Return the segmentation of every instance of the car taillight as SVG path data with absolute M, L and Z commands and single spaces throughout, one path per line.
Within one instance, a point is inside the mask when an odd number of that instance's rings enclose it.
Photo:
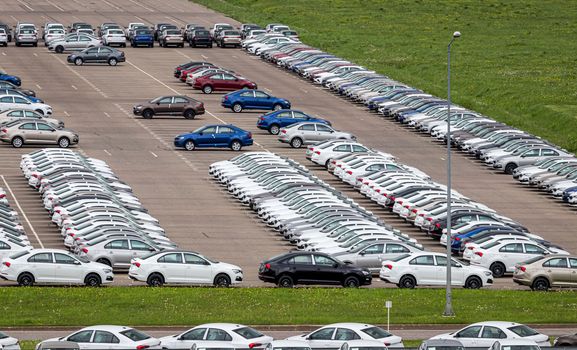
M 348 170 L 350 171 L 347 171 L 347 174 L 352 175 L 352 171 Z
M 32 177 L 39 178 L 39 175 L 37 174 L 32 174 Z
M 366 181 L 362 183 L 365 185 L 368 185 L 369 183 L 370 182 Z
M 260 343 L 250 343 L 249 346 L 250 349 L 254 349 L 253 348 L 263 345 Z
M 479 255 L 477 256 L 482 257 L 483 255 L 483 253 L 481 252 L 475 252 L 475 255 Z
M 376 189 L 375 191 L 378 193 L 382 192 L 381 191 L 381 189 Z
M 262 121 L 266 120 L 265 119 L 265 118 L 261 116 L 260 119 Z
M 139 268 L 141 265 L 139 262 L 135 262 L 131 264 Z
M 383 266 L 387 268 L 390 270 L 392 270 L 392 268 L 393 268 L 391 264 L 387 264 Z
M 411 211 L 416 214 L 418 210 L 414 209 Z
M 317 151 L 313 152 L 316 153 L 318 155 L 322 154 L 319 152 L 321 151 Z
M 0 130 L 1 132 L 6 133 L 7 133 L 8 130 L 5 128 L 4 128 Z
M 438 228 L 442 227 L 441 226 L 440 223 L 435 223 L 435 227 Z
M 472 246 L 470 246 L 466 249 L 472 250 L 475 248 Z
M 336 160 L 332 160 L 331 162 L 332 164 L 336 164 Z
M 397 198 L 394 196 L 390 196 L 389 199 L 393 201 Z
M 0 199 L 2 199 L 6 197 L 6 194 L 0 194 Z
M 401 205 L 403 204 L 403 201 L 401 200 L 396 202 Z
M 228 100 L 228 96 L 226 94 L 223 99 L 223 100 L 227 101 L 225 100 Z
M 284 129 L 280 131 L 284 134 L 285 134 L 288 132 Z
M 75 233 L 68 233 L 69 236 L 74 237 L 75 235 Z
M 426 221 L 432 222 L 433 219 L 429 217 L 425 219 L 428 220 Z
M 524 266 L 520 266 L 519 268 L 522 272 L 526 272 L 526 267 Z
M 4 265 L 8 267 L 12 266 L 11 265 L 11 263 L 7 261 L 6 261 L 2 263 L 4 264 L 2 265 Z
M 404 208 L 409 209 L 410 206 L 409 205 L 405 205 Z
M 248 134 L 248 138 L 252 138 L 252 134 L 250 131 Z
M 149 345 L 139 345 L 135 348 L 138 350 L 141 350 L 146 349 L 150 347 Z
M 459 237 L 455 237 L 454 240 L 457 241 L 461 241 L 461 238 Z
M 88 249 L 86 248 L 82 248 L 82 252 L 87 253 L 88 253 Z

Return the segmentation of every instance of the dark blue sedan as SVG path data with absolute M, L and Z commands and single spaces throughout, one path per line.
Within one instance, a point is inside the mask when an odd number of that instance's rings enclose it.
M 271 110 L 290 109 L 291 105 L 288 100 L 272 96 L 260 90 L 255 90 L 243 89 L 228 94 L 222 97 L 221 105 L 226 108 L 231 108 L 234 112 L 239 113 L 246 109 L 260 109 Z
M 281 128 L 297 123 L 304 122 L 317 122 L 329 125 L 332 125 L 329 121 L 319 118 L 311 116 L 303 112 L 295 110 L 280 110 L 270 112 L 260 117 L 257 123 L 257 127 L 260 129 L 267 130 L 273 135 L 277 135 Z
M 0 81 L 6 81 L 12 83 L 12 84 L 17 86 L 21 86 L 21 79 L 17 76 L 6 74 L 5 72 L 1 71 L 0 72 Z
M 235 151 L 240 151 L 245 146 L 249 146 L 253 144 L 252 134 L 249 132 L 230 124 L 220 124 L 218 125 L 210 125 L 204 126 L 190 133 L 179 135 L 174 139 L 174 146 L 180 148 L 184 148 L 189 151 L 195 150 L 197 148 L 212 148 L 219 147 L 230 148 Z

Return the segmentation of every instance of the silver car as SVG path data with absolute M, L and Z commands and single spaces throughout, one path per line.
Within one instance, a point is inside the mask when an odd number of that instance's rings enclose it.
M 92 261 L 94 261 L 108 265 L 114 268 L 126 268 L 130 267 L 131 259 L 136 258 L 140 258 L 151 253 L 160 250 L 141 239 L 129 238 L 113 238 L 111 239 L 103 239 L 85 246 L 80 250 L 78 255 Z
M 382 261 L 394 259 L 403 255 L 423 251 L 418 247 L 408 243 L 396 241 L 375 241 L 350 251 L 333 254 L 333 256 L 346 263 L 352 264 L 359 267 L 367 268 L 373 273 L 378 273 L 382 266 Z
M 57 39 L 50 42 L 48 47 L 50 51 L 54 51 L 57 53 L 62 53 L 66 51 L 80 51 L 90 47 L 94 47 L 99 46 L 103 43 L 101 40 L 92 36 L 83 34 L 74 35 L 68 36 L 63 39 Z
M 327 125 L 322 123 L 310 122 L 303 122 L 290 125 L 284 128 L 282 128 L 278 135 L 278 140 L 283 143 L 289 143 L 294 148 L 299 148 L 304 144 L 313 144 L 328 140 L 338 139 L 349 140 L 354 140 L 357 138 L 349 133 L 338 131 Z

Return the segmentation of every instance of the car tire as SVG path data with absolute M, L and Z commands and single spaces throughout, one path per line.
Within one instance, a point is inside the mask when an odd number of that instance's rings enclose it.
M 238 113 L 242 112 L 243 108 L 241 104 L 239 103 L 234 103 L 231 108 L 233 112 Z
M 137 46 L 135 45 L 134 42 L 131 41 L 131 47 L 133 47 L 133 48 Z M 150 45 L 149 44 L 149 46 L 150 46 Z
M 468 289 L 480 289 L 482 286 L 482 282 L 480 278 L 476 276 L 470 276 L 466 281 L 464 287 Z
M 98 263 L 99 263 L 112 267 L 112 263 L 108 259 L 104 258 L 100 258 L 95 261 Z
M 21 46 L 20 43 L 16 42 L 15 45 L 16 47 L 20 47 Z
M 276 104 L 273 106 L 273 110 L 276 111 L 283 109 L 283 106 L 280 104 Z
M 511 175 L 513 174 L 513 172 L 517 167 L 517 165 L 513 163 L 510 163 L 506 165 L 505 169 L 505 173 Z
M 303 142 L 300 137 L 294 137 L 290 142 L 291 147 L 294 148 L 298 149 L 299 148 L 302 146 Z
M 55 48 L 55 52 L 60 54 L 64 52 L 64 48 L 62 46 L 58 46 Z
M 494 262 L 490 267 L 491 272 L 492 272 L 494 277 L 497 278 L 503 277 L 505 273 L 506 269 L 503 263 L 498 262 Z
M 409 275 L 406 275 L 402 277 L 399 282 L 399 287 L 405 289 L 414 289 L 417 283 L 414 277 Z
M 184 147 L 187 151 L 191 151 L 195 150 L 196 147 L 194 141 L 190 140 L 189 140 L 185 142 Z
M 17 282 L 19 286 L 29 287 L 33 286 L 35 281 L 33 275 L 29 273 L 25 272 L 25 273 L 20 274 L 17 279 Z
M 12 146 L 15 148 L 21 148 L 24 144 L 22 137 L 16 136 L 11 141 Z
M 268 130 L 270 134 L 274 135 L 278 135 L 280 132 L 280 126 L 277 124 L 272 124 L 269 128 Z
M 277 283 L 278 287 L 283 288 L 290 288 L 294 287 L 294 281 L 292 277 L 287 275 L 283 275 L 279 277 Z
M 188 109 L 184 111 L 183 115 L 185 119 L 194 119 L 195 117 L 195 113 L 193 109 Z
M 241 150 L 242 149 L 242 145 L 240 141 L 236 140 L 233 140 L 230 147 L 232 150 L 237 152 Z
M 212 86 L 208 85 L 205 85 L 202 89 L 203 93 L 206 94 L 211 94 L 213 90 Z
M 126 48 L 127 44 L 126 46 L 126 43 L 123 43 L 121 46 L 121 47 Z
M 213 45 L 211 44 L 207 46 L 209 47 L 207 48 L 213 48 Z
M 215 287 L 225 287 L 225 288 L 229 287 L 231 283 L 231 279 L 230 278 L 227 274 L 221 273 L 222 274 L 218 274 L 214 279 L 213 283 Z
M 111 66 L 116 66 L 118 62 L 116 58 L 111 58 L 108 60 L 108 64 Z
M 546 278 L 540 277 L 534 280 L 531 286 L 531 289 L 535 291 L 546 291 L 550 288 L 550 284 L 548 280 Z
M 145 119 L 152 119 L 154 115 L 154 112 L 150 109 L 145 109 L 142 113 L 142 117 Z
M 83 59 L 79 57 L 75 59 L 74 62 L 75 65 L 79 66 L 83 65 Z
M 38 45 L 38 43 L 34 43 L 33 46 L 33 47 L 37 47 Z
M 357 288 L 360 286 L 360 282 L 358 277 L 354 276 L 348 276 L 344 281 L 343 283 L 343 287 L 350 288 Z
M 328 170 L 331 160 L 332 162 L 332 158 L 330 158 L 325 162 L 325 166 Z
M 84 282 L 85 285 L 91 287 L 98 287 L 100 286 L 102 282 L 100 276 L 96 274 L 92 273 L 86 276 Z
M 161 274 L 157 273 L 152 273 L 147 279 L 147 285 L 151 287 L 161 287 L 165 282 L 164 278 Z
M 58 141 L 58 146 L 61 148 L 68 148 L 70 145 L 70 140 L 66 137 L 61 137 Z

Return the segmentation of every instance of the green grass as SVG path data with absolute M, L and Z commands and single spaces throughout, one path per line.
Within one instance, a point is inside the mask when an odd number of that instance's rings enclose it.
M 194 0 L 243 22 L 253 22 L 262 25 L 274 22 L 281 22 L 298 31 L 305 43 L 325 50 L 441 97 L 446 97 L 446 65 L 447 45 L 454 30 L 460 30 L 463 36 L 454 45 L 452 59 L 452 99 L 457 103 L 501 121 L 543 137 L 573 152 L 577 151 L 577 59 L 577 8 L 574 1 L 555 0 L 545 1 L 530 0 L 522 1 L 489 0 L 485 1 L 456 0 L 446 1 L 410 0 L 293 0 L 289 1 L 267 0 Z
M 381 324 L 386 322 L 385 300 L 393 300 L 391 323 L 399 324 L 469 323 L 484 320 L 513 320 L 524 323 L 577 323 L 577 293 L 570 291 L 543 293 L 524 291 L 486 290 L 473 291 L 460 289 L 454 291 L 456 318 L 443 318 L 444 289 L 401 290 L 397 289 L 368 289 L 300 288 L 296 289 L 252 288 L 217 289 L 213 288 L 148 288 L 144 287 L 84 288 L 36 288 L 0 288 L 0 327 L 29 326 L 79 326 L 97 324 L 122 324 L 138 326 L 151 325 L 191 325 L 209 322 L 231 322 L 258 325 L 274 325 L 323 324 L 341 321 L 355 321 Z

